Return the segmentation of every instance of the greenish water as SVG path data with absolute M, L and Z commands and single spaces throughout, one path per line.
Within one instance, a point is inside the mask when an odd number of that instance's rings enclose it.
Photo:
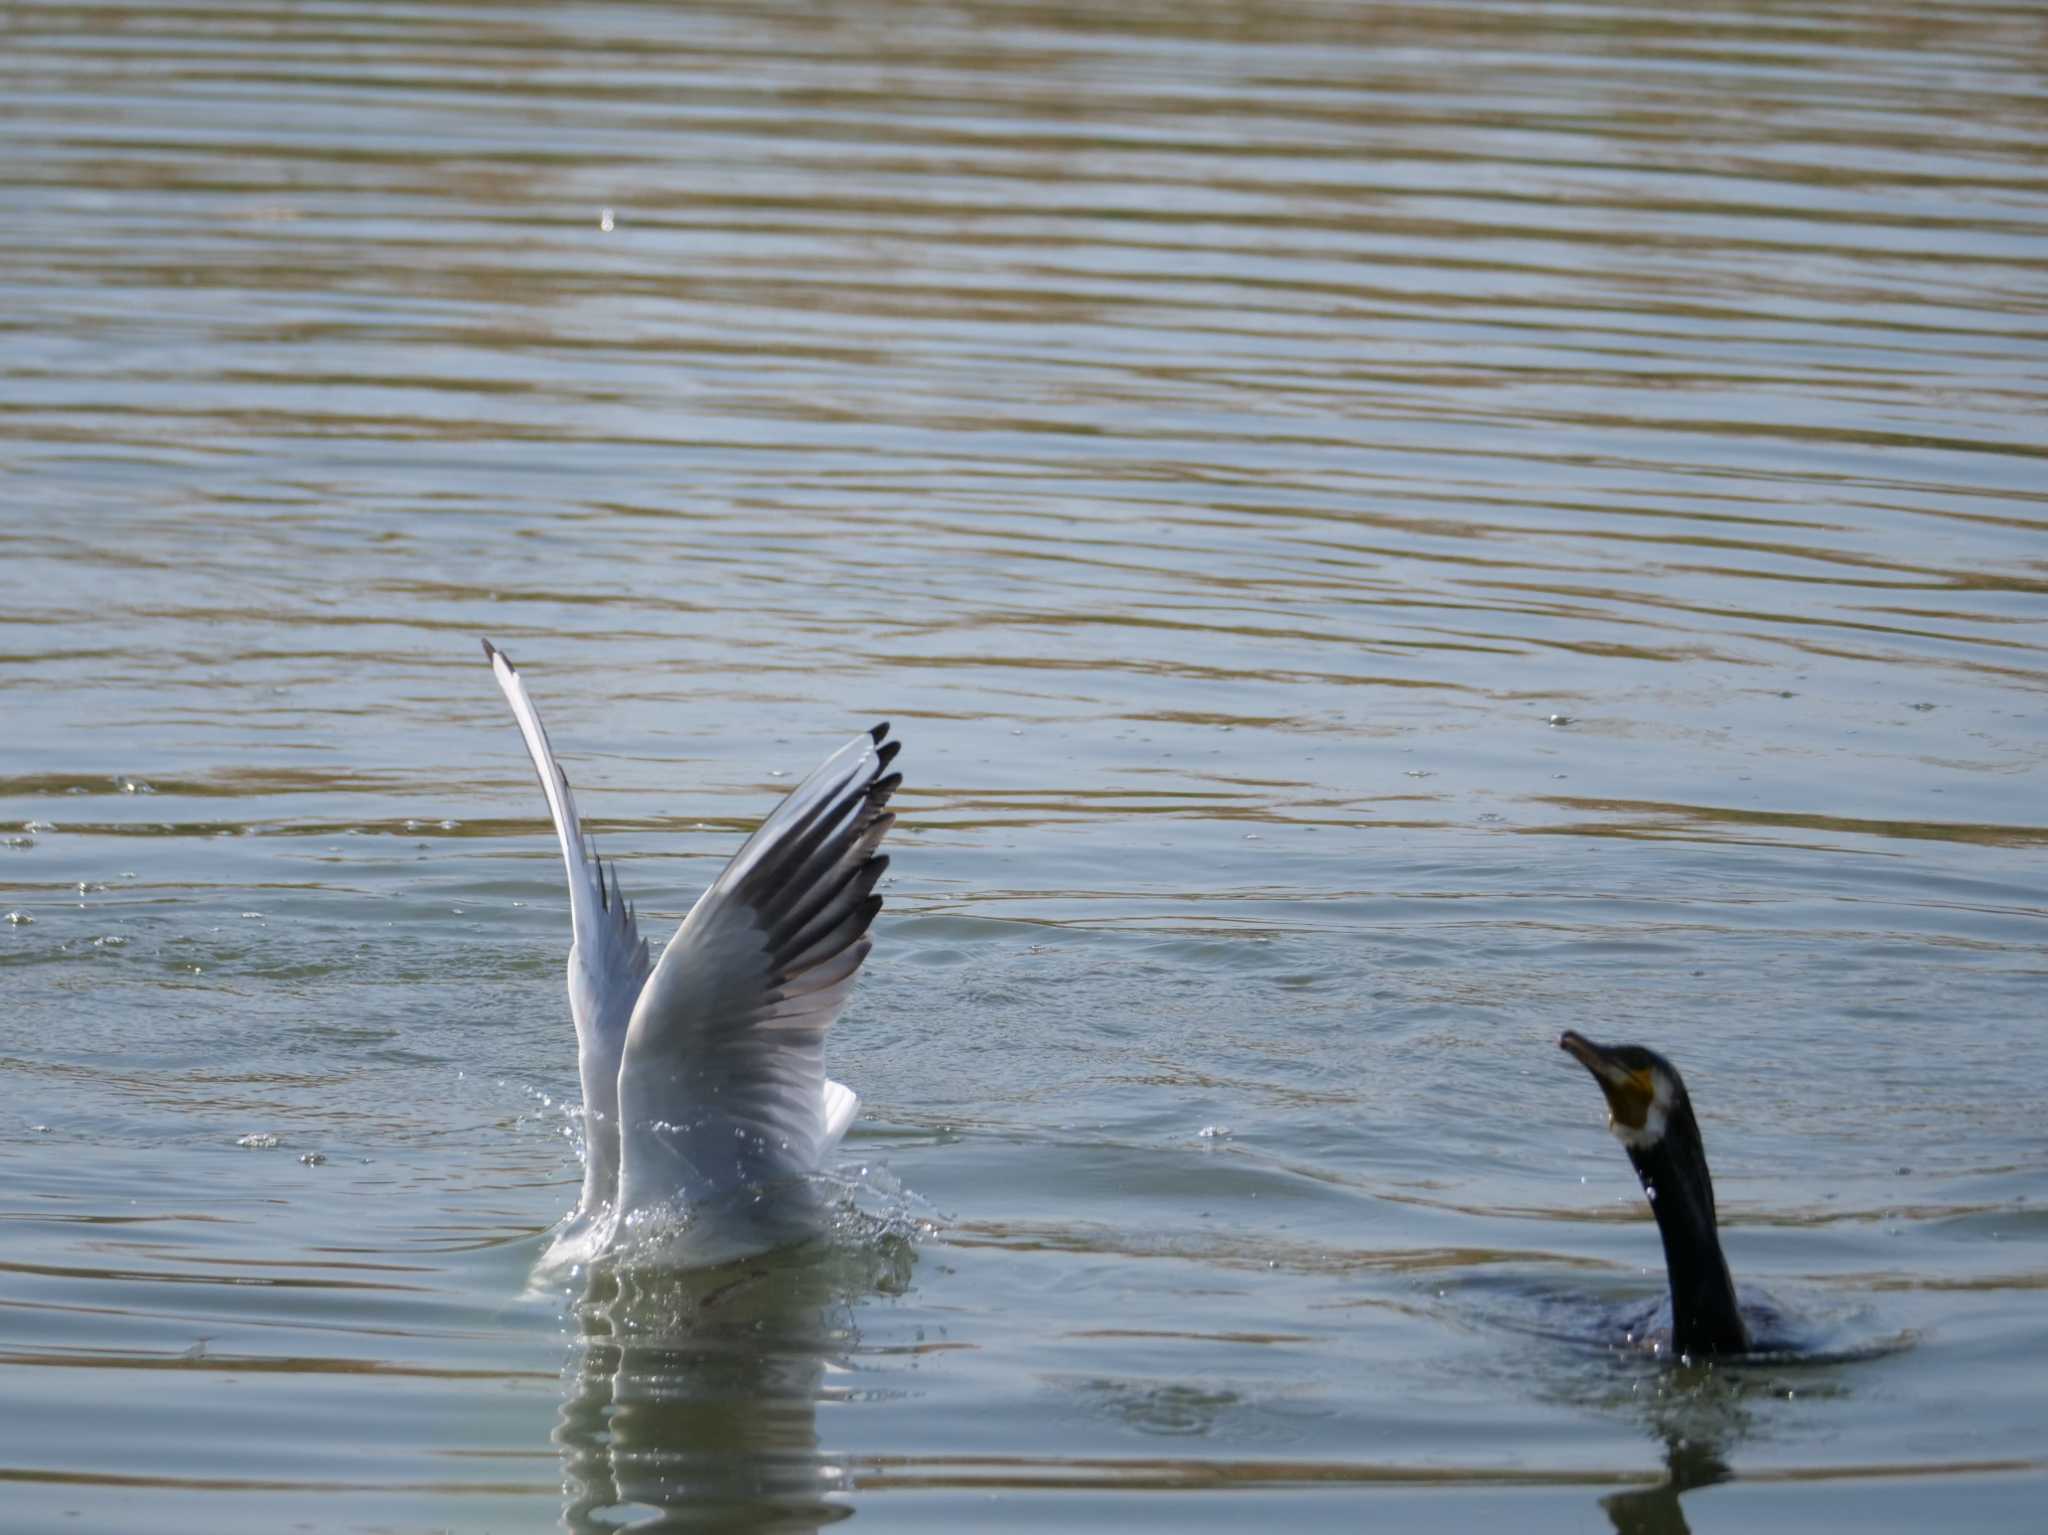
M 2048 1333 L 2048 721 L 2048 174 L 2041 19 L 2026 6 L 1248 6 L 50 5 L 0 3 L 0 913 L 0 1171 L 0 1522 L 10 1531 L 713 1528 L 1289 1527 L 1563 1531 L 2040 1529 Z M 649 931 L 663 936 L 774 798 L 851 731 L 888 717 L 908 744 L 877 947 L 829 1061 L 866 1101 L 840 1167 L 845 1217 L 824 1249 L 711 1275 L 631 1275 L 533 1291 L 529 1269 L 577 1185 L 560 858 L 477 635 L 514 654 Z M 1656 1232 L 1562 1029 L 1654 1044 L 1684 1067 L 1702 1116 L 1737 1282 L 1787 1315 L 1813 1359 L 1681 1372 L 1608 1345 L 1661 1291 Z

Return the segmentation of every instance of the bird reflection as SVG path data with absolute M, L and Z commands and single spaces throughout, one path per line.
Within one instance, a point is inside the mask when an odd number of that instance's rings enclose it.
M 1691 1535 L 1680 1501 L 1684 1493 L 1726 1480 L 1731 1474 L 1717 1443 L 1665 1433 L 1666 1480 L 1656 1485 L 1612 1494 L 1601 1501 L 1617 1535 Z
M 816 1417 L 828 1359 L 852 1346 L 852 1330 L 820 1260 L 787 1254 L 709 1271 L 664 1272 L 593 1270 L 580 1305 L 581 1351 L 554 1436 L 565 1463 L 563 1527 L 571 1531 L 670 1531 L 736 1528 L 778 1532 L 813 1531 L 847 1516 L 845 1473 L 820 1450 Z

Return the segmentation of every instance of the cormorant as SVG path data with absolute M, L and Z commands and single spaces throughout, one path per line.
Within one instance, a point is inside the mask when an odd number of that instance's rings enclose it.
M 1673 1353 L 1694 1359 L 1747 1352 L 1751 1345 L 1717 1234 L 1714 1195 L 1700 1132 L 1683 1082 L 1676 1068 L 1659 1053 L 1638 1045 L 1602 1046 L 1568 1030 L 1558 1042 L 1599 1082 L 1610 1108 L 1610 1127 L 1627 1152 L 1653 1210 L 1663 1241 L 1671 1299 Z

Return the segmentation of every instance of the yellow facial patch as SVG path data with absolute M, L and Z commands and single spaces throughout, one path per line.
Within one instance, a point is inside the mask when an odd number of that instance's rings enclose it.
M 1609 1103 L 1613 1128 L 1631 1131 L 1643 1131 L 1656 1096 L 1656 1085 L 1650 1068 L 1642 1068 L 1612 1078 L 1603 1073 L 1598 1079 Z

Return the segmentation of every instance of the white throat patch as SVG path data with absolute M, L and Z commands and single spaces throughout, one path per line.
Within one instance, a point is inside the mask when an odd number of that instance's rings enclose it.
M 1634 1128 L 1628 1127 L 1610 1115 L 1609 1129 L 1626 1148 L 1645 1150 L 1658 1144 L 1665 1136 L 1671 1104 L 1675 1095 L 1671 1081 L 1664 1071 L 1653 1069 L 1651 1073 L 1653 1092 L 1642 1126 Z

